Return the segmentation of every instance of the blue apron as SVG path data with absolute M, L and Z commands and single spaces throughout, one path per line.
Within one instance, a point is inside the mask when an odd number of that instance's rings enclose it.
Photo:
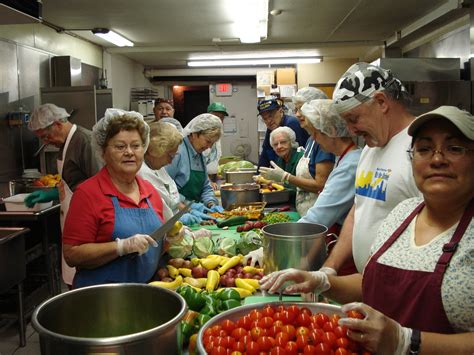
M 99 284 L 110 283 L 122 283 L 131 282 L 144 283 L 150 280 L 156 271 L 163 245 L 163 241 L 159 241 L 156 248 L 151 246 L 145 254 L 132 258 L 125 255 L 95 269 L 81 269 L 76 272 L 73 285 L 77 288 Z M 112 199 L 115 217 L 114 228 L 112 235 L 112 240 L 119 238 L 125 239 L 135 234 L 150 234 L 162 224 L 147 197 L 148 208 L 124 208 L 120 207 L 117 197 L 113 195 Z

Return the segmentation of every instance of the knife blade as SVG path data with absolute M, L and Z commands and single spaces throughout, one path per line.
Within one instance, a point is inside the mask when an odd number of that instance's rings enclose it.
M 163 239 L 167 232 L 173 228 L 174 224 L 178 221 L 180 217 L 188 211 L 190 207 L 193 202 L 189 201 L 189 202 L 185 203 L 185 207 L 167 221 L 153 232 L 149 234 L 154 240 L 158 242 Z M 139 254 L 136 252 L 128 254 L 129 259 L 130 258 L 134 258 Z
M 183 209 L 178 212 L 177 214 L 172 217 L 157 229 L 150 234 L 150 235 L 155 241 L 159 241 L 163 239 L 167 232 L 172 229 L 174 225 L 179 219 L 179 218 L 187 212 L 192 202 L 188 202 Z

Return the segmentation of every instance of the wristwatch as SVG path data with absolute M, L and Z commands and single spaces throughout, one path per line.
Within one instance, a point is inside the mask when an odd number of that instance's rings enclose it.
M 416 329 L 414 329 L 413 328 L 411 337 L 410 342 L 409 354 L 412 355 L 418 355 L 420 350 L 421 344 L 421 334 L 420 330 Z

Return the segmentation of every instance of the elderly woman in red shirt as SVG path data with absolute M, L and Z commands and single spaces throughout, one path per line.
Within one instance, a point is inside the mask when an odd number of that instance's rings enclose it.
M 65 259 L 68 264 L 78 269 L 73 283 L 74 288 L 98 284 L 120 282 L 147 282 L 152 278 L 156 270 L 162 249 L 162 242 L 156 242 L 148 235 L 162 224 L 163 218 L 161 197 L 151 184 L 136 175 L 144 159 L 144 154 L 149 142 L 149 128 L 141 115 L 135 112 L 128 112 L 116 109 L 108 109 L 103 117 L 93 128 L 92 145 L 106 164 L 100 172 L 80 185 L 73 196 L 66 220 L 63 236 L 63 246 Z M 126 255 L 131 253 L 139 253 L 135 258 Z

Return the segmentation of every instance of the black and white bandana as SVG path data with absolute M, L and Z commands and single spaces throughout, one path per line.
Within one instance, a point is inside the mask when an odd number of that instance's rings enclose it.
M 383 90 L 394 83 L 398 86 L 400 91 L 407 91 L 400 81 L 394 77 L 390 71 L 364 62 L 360 62 L 353 65 L 347 70 L 339 80 L 333 94 L 334 105 L 339 114 L 348 111 L 369 100 L 375 92 Z

